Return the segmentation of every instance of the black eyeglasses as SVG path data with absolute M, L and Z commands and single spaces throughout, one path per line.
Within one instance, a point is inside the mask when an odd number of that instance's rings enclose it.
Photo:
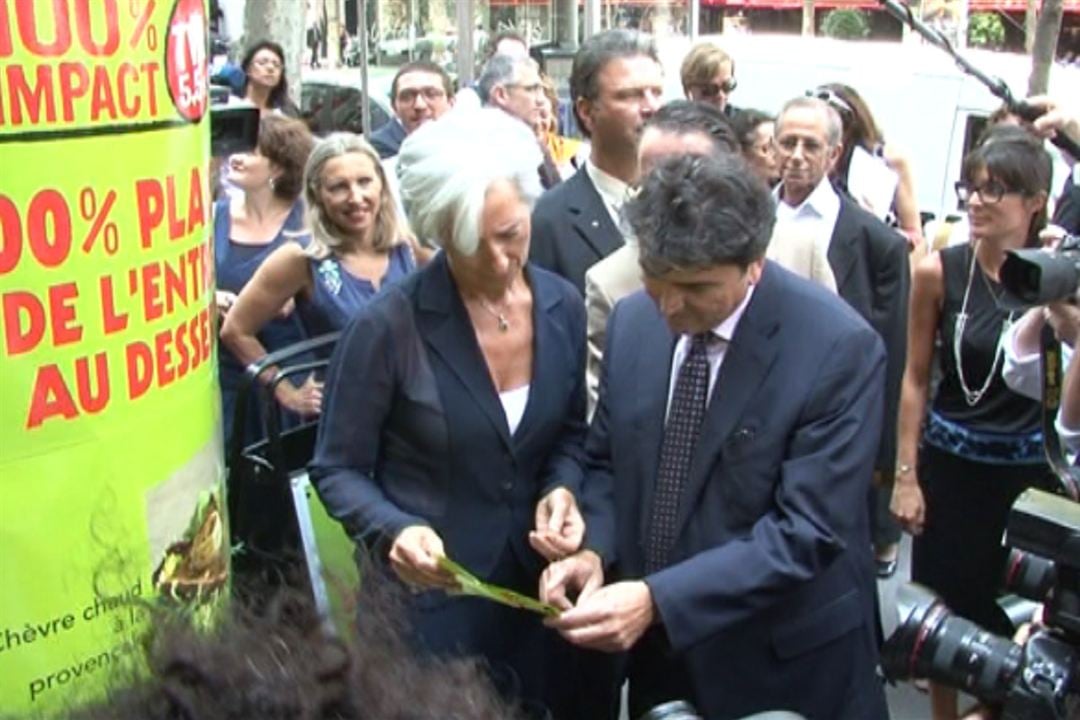
M 997 181 L 992 180 L 980 186 L 963 181 L 959 181 L 955 183 L 955 191 L 959 201 L 963 204 L 967 204 L 972 196 L 977 193 L 984 204 L 995 204 L 1001 201 L 1003 197 L 1011 191 Z
M 737 81 L 733 76 L 722 83 L 696 83 L 691 86 L 698 90 L 699 94 L 704 98 L 716 98 L 720 93 L 729 94 L 735 90 L 737 86 Z
M 854 114 L 853 109 L 849 103 L 833 91 L 827 88 L 817 88 L 815 89 L 806 91 L 805 95 L 808 97 L 814 97 L 826 103 L 842 115 L 850 116 Z
M 442 88 L 431 86 L 419 88 L 409 88 L 400 90 L 397 95 L 397 102 L 407 105 L 414 104 L 421 95 L 428 102 L 434 102 L 440 100 L 446 96 L 446 92 Z

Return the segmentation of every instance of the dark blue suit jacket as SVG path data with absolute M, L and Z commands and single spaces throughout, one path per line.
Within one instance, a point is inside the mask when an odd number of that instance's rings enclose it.
M 584 298 L 584 279 L 587 269 L 623 245 L 624 239 L 587 172 L 583 166 L 572 176 L 544 193 L 537 202 L 532 215 L 530 261 L 569 280 Z
M 538 498 L 561 484 L 577 494 L 580 488 L 584 417 L 585 316 L 580 300 L 568 284 L 545 271 L 527 266 L 526 275 L 533 292 L 534 348 L 533 374 L 527 407 L 517 432 L 511 437 L 505 416 L 469 319 L 448 268 L 445 254 L 440 253 L 422 270 L 373 299 L 345 330 L 330 364 L 311 477 L 327 509 L 357 541 L 368 541 L 384 551 L 406 525 L 427 524 L 442 536 L 447 554 L 484 578 L 510 546 L 522 565 L 539 574 L 540 558 L 526 542 Z
M 876 466 L 890 482 L 893 476 L 896 459 L 897 424 L 902 380 L 906 362 L 907 322 L 910 286 L 909 248 L 906 240 L 895 230 L 864 209 L 842 191 L 838 191 L 841 207 L 829 245 L 828 259 L 836 281 L 838 294 L 846 301 L 879 333 L 885 345 L 886 365 L 883 425 Z
M 678 662 L 687 668 L 696 706 L 711 720 L 730 718 L 770 709 L 787 709 L 814 718 L 866 720 L 887 717 L 882 689 L 874 674 L 877 659 L 867 499 L 881 427 L 885 358 L 880 337 L 843 300 L 769 262 L 723 359 L 678 515 L 678 532 L 669 566 L 644 578 L 651 590 L 661 625 Z M 584 486 L 588 544 L 611 563 L 614 578 L 642 578 L 644 566 L 643 550 L 665 416 L 674 337 L 649 296 L 639 292 L 618 304 L 609 323 L 599 402 L 587 444 L 588 469 Z M 631 650 L 631 688 L 635 661 Z

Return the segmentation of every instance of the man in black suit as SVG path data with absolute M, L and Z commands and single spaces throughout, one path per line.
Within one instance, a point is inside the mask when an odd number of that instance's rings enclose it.
M 570 90 L 578 125 L 591 143 L 590 158 L 578 172 L 542 196 L 533 211 L 530 260 L 566 278 L 584 295 L 584 275 L 588 268 L 620 247 L 624 241 L 619 226 L 619 211 L 626 197 L 627 188 L 636 181 L 638 173 L 637 145 L 645 120 L 660 107 L 663 78 L 655 44 L 649 36 L 626 30 L 609 30 L 588 38 L 575 55 L 570 81 Z
M 721 720 L 769 710 L 789 710 L 811 718 L 864 720 L 888 717 L 882 688 L 875 674 L 874 584 L 866 502 L 880 433 L 885 359 L 881 339 L 849 306 L 830 292 L 764 259 L 775 213 L 768 192 L 736 157 L 675 157 L 650 172 L 626 212 L 639 243 L 645 289 L 618 303 L 610 320 L 598 405 L 586 445 L 587 473 L 581 494 L 586 521 L 585 549 L 549 566 L 541 580 L 541 596 L 565 609 L 551 624 L 576 645 L 608 651 L 629 650 L 630 717 L 674 699 L 689 700 L 706 719 Z
M 841 154 L 842 124 L 838 112 L 819 98 L 801 97 L 787 103 L 777 119 L 777 145 L 782 181 L 776 191 L 778 223 L 799 225 L 810 230 L 824 246 L 841 297 L 880 334 L 886 349 L 886 375 L 883 431 L 876 465 L 879 482 L 883 487 L 874 517 L 879 544 L 889 535 L 888 501 L 895 468 L 897 428 L 900 392 L 906 357 L 908 295 L 911 290 L 907 240 L 845 194 L 836 190 L 828 180 L 829 170 Z

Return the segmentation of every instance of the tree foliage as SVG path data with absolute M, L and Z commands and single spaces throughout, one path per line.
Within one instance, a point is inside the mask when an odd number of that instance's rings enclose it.
M 980 12 L 971 15 L 968 22 L 968 44 L 973 47 L 992 48 L 1000 48 L 1005 41 L 1005 26 L 999 14 L 995 12 Z
M 866 38 L 870 32 L 869 22 L 865 12 L 859 9 L 847 8 L 841 8 L 830 11 L 825 17 L 822 24 L 822 30 L 825 35 L 832 38 L 853 40 Z

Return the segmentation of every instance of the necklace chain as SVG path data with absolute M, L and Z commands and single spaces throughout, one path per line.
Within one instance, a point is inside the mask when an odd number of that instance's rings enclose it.
M 960 310 L 955 319 L 953 342 L 953 354 L 962 391 L 969 407 L 977 405 L 988 390 L 996 375 L 1003 355 L 1005 337 L 1014 317 L 1012 311 L 1004 320 L 991 369 L 981 387 L 974 391 L 970 389 L 965 379 L 962 360 L 962 337 L 969 319 L 967 309 L 977 263 L 977 252 L 981 241 L 976 241 L 972 254 L 968 278 Z M 992 298 L 998 300 L 988 280 L 979 266 L 979 271 Z
M 509 330 L 510 325 L 505 313 L 498 310 L 490 304 L 487 300 L 480 296 L 479 300 L 481 307 L 495 318 L 498 324 L 498 330 L 504 333 Z

